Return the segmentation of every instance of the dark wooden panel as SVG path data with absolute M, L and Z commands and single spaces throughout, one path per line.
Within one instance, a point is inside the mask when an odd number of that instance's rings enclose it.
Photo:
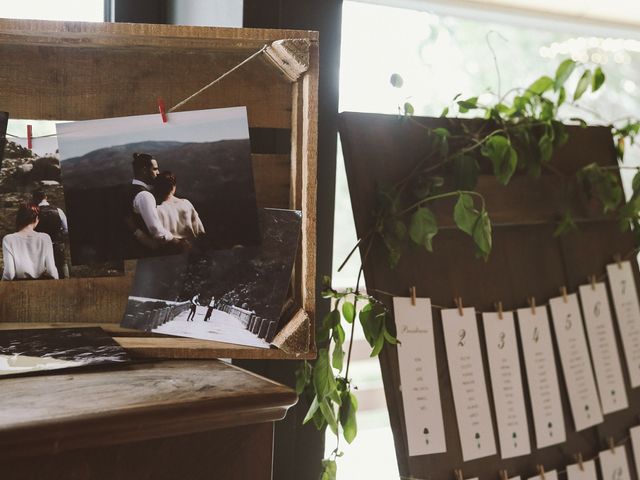
M 143 479 L 166 480 L 186 479 L 193 480 L 271 480 L 271 463 L 273 439 L 273 423 L 223 429 L 175 437 L 96 448 L 87 448 L 51 455 L 25 458 L 3 463 L 2 468 L 3 476 L 16 480 L 138 480 Z
M 615 253 L 625 254 L 634 248 L 633 236 L 619 232 L 617 222 L 601 215 L 598 207 L 579 194 L 564 196 L 563 183 L 569 181 L 577 169 L 592 162 L 607 165 L 616 165 L 610 132 L 604 128 L 569 128 L 570 140 L 552 159 L 561 176 L 546 172 L 539 181 L 517 173 L 509 187 L 498 186 L 485 166 L 477 190 L 485 196 L 493 224 L 493 249 L 490 259 L 485 262 L 474 257 L 474 246 L 470 237 L 453 228 L 451 220 L 453 201 L 432 205 L 444 227 L 434 239 L 434 254 L 417 247 L 410 247 L 394 270 L 389 267 L 384 247 L 378 241 L 374 245 L 364 268 L 367 289 L 391 307 L 391 297 L 380 291 L 406 297 L 409 287 L 416 285 L 418 296 L 430 297 L 435 305 L 453 308 L 453 297 L 461 296 L 464 304 L 485 311 L 494 309 L 494 302 L 501 300 L 506 310 L 527 306 L 526 298 L 533 295 L 540 304 L 559 294 L 559 288 L 565 284 L 572 292 L 592 273 L 602 274 Z M 605 438 L 611 434 L 619 441 L 630 426 L 635 425 L 640 408 L 640 393 L 630 392 L 631 409 L 608 415 L 604 424 L 576 434 L 557 353 L 556 357 L 567 433 L 567 443 L 539 450 L 534 449 L 531 455 L 502 461 L 498 455 L 463 463 L 446 360 L 440 314 L 436 307 L 434 314 L 437 358 L 447 441 L 447 453 L 415 457 L 408 457 L 396 348 L 385 348 L 380 358 L 387 401 L 401 475 L 419 478 L 451 478 L 453 469 L 462 467 L 466 477 L 496 478 L 498 469 L 506 468 L 511 474 L 528 478 L 536 473 L 535 464 L 544 464 L 547 469 L 562 468 L 573 461 L 572 454 L 581 452 L 586 459 L 605 446 Z M 346 113 L 341 115 L 340 131 L 357 231 L 360 238 L 370 230 L 378 186 L 392 184 L 407 175 L 418 160 L 427 153 L 422 125 L 459 128 L 460 121 L 416 118 L 416 122 L 401 122 L 394 116 Z M 552 236 L 558 216 L 570 204 L 579 217 L 581 233 L 558 239 Z M 530 442 L 535 446 L 533 423 L 529 407 Z M 481 129 L 481 123 L 467 120 L 468 126 Z M 488 363 L 485 357 L 485 374 L 488 380 Z

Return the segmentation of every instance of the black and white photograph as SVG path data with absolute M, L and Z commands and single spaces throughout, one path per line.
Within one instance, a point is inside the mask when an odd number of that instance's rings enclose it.
M 73 264 L 91 264 L 99 262 L 180 254 L 194 250 L 227 249 L 240 245 L 257 245 L 260 241 L 250 148 L 248 124 L 245 107 L 228 108 L 172 113 L 164 124 L 159 114 L 114 118 L 57 124 L 62 177 L 71 228 L 69 232 Z
M 0 171 L 0 201 L 2 205 L 0 212 L 0 237 L 2 241 L 2 254 L 0 258 L 3 281 L 24 280 L 41 280 L 45 279 L 60 280 L 73 277 L 94 277 L 123 275 L 123 262 L 111 262 L 82 266 L 71 266 L 70 256 L 69 229 L 65 198 L 61 183 L 60 164 L 56 137 L 33 138 L 30 149 L 27 138 L 9 137 L 2 153 L 4 157 Z
M 43 371 L 66 369 L 90 366 L 116 364 L 130 362 L 130 358 L 124 349 L 100 328 L 96 327 L 84 328 L 52 328 L 9 330 L 0 330 L 0 376 L 22 374 Z
M 296 257 L 301 225 L 301 213 L 297 210 L 261 209 L 259 213 L 262 241 L 261 246 L 247 247 L 241 246 L 225 250 L 210 250 L 202 254 L 188 254 L 144 259 L 137 262 L 134 284 L 121 326 L 162 334 L 210 340 L 267 348 L 282 326 L 280 320 L 291 281 L 293 265 Z

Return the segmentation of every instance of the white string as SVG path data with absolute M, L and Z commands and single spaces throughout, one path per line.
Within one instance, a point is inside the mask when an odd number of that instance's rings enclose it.
M 230 74 L 262 53 L 268 48 L 268 44 L 265 44 L 261 49 L 255 52 L 244 60 L 229 70 L 224 73 L 208 84 L 203 87 L 168 110 L 167 113 L 171 113 L 175 111 L 223 79 Z M 50 135 L 32 136 L 32 140 L 57 136 L 57 134 L 48 134 Z M 10 137 L 18 139 L 23 137 L 7 133 L 5 137 Z

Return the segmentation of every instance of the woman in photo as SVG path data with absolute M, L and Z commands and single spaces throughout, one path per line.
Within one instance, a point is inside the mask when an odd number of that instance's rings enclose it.
M 195 208 L 189 200 L 181 198 L 175 197 L 176 185 L 176 177 L 171 171 L 162 171 L 154 180 L 153 192 L 156 198 L 158 215 L 164 227 L 171 232 L 174 237 L 179 239 L 189 241 L 194 239 L 205 233 L 204 227 Z
M 4 267 L 2 279 L 7 280 L 38 279 L 58 279 L 59 275 L 55 264 L 53 247 L 51 239 L 48 234 L 34 231 L 39 221 L 40 210 L 37 205 L 26 203 L 19 207 L 16 217 L 16 232 L 5 236 L 2 242 Z

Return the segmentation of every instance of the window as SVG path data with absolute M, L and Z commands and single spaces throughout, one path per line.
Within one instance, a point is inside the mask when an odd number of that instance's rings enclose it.
M 527 19 L 520 19 L 517 25 L 491 23 L 485 11 L 481 21 L 434 14 L 422 11 L 344 0 L 340 84 L 340 110 L 397 114 L 399 106 L 408 100 L 414 106 L 416 115 L 437 117 L 456 95 L 504 95 L 513 87 L 526 86 L 543 74 L 553 74 L 558 64 L 566 58 L 601 64 L 607 76 L 606 88 L 581 102 L 584 109 L 565 112 L 567 117 L 580 116 L 590 122 L 605 123 L 629 115 L 640 116 L 639 84 L 634 80 L 640 77 L 640 41 L 624 38 L 602 38 L 543 28 L 544 22 L 537 20 L 536 28 L 523 26 Z M 378 360 L 368 358 L 369 348 L 360 331 L 356 331 L 353 361 L 350 371 L 360 404 L 358 436 L 352 446 L 340 444 L 345 456 L 338 459 L 339 479 L 356 478 L 386 479 L 398 477 L 393 440 L 390 430 Z M 338 150 L 334 242 L 334 271 L 357 242 L 341 151 Z M 334 288 L 354 287 L 360 260 L 355 254 L 341 273 L 333 272 Z M 405 81 L 402 89 L 394 89 L 388 81 L 392 73 L 399 73 Z M 326 444 L 327 454 L 335 448 L 335 439 L 329 431 Z M 635 171 L 623 171 L 623 179 L 628 186 Z M 626 160 L 639 165 L 636 155 Z

